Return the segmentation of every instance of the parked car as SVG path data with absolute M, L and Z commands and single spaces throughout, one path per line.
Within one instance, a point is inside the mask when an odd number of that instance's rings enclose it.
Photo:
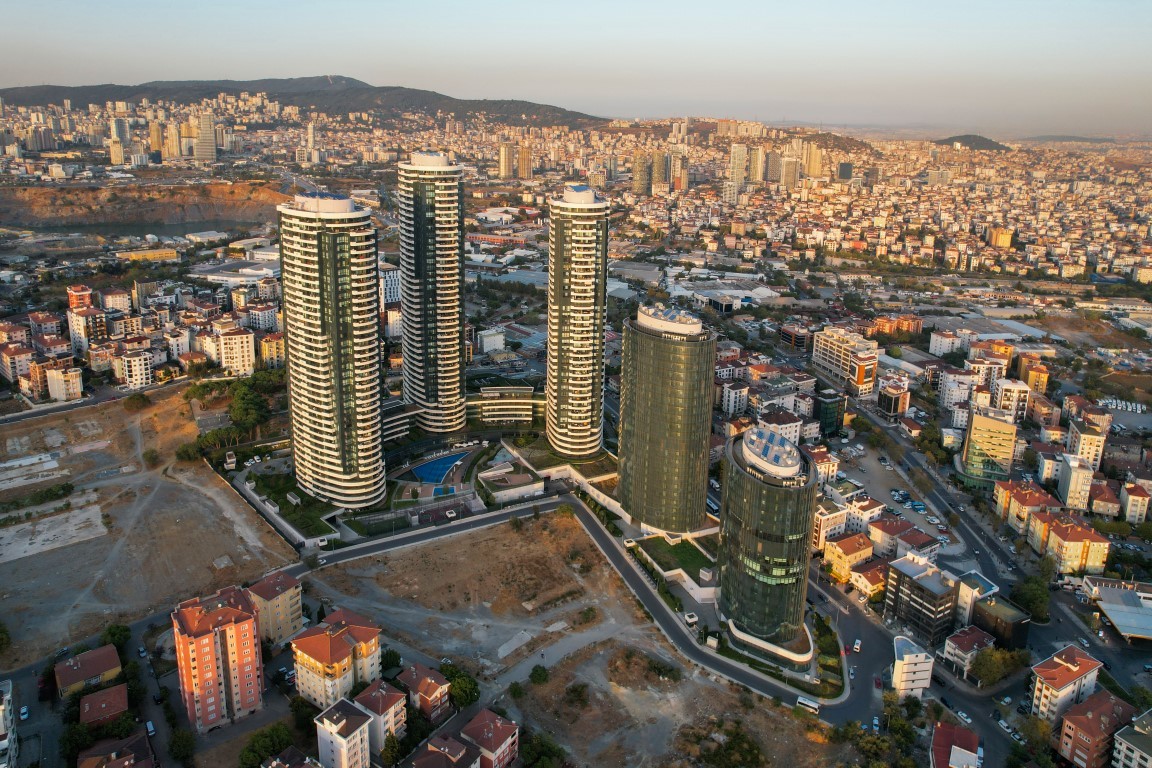
M 1012 733 L 1013 729 L 1005 720 L 999 718 L 998 723 L 999 727 L 1007 733 Z
M 972 718 L 963 711 L 957 711 L 956 716 L 963 722 L 967 725 L 970 725 L 972 722 Z
M 148 654 L 146 647 L 142 645 L 138 649 L 138 656 L 141 658 L 146 658 Z
M 999 703 L 1004 706 L 1009 706 L 1012 702 L 1012 696 L 1004 696 Z
M 26 705 L 19 708 L 19 720 L 24 721 L 29 719 L 30 713 L 29 707 Z

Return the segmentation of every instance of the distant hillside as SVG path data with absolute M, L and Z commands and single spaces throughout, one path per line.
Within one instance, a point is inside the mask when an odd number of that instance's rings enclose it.
M 1100 144 L 1116 144 L 1116 139 L 1105 137 L 1088 137 L 1072 135 L 1042 135 L 1021 139 L 1022 142 L 1051 143 L 1077 143 Z
M 285 79 L 196 81 L 157 81 L 134 85 L 107 84 L 75 87 L 46 85 L 0 89 L 0 96 L 7 105 L 22 106 L 57 104 L 69 98 L 75 106 L 119 100 L 137 102 L 143 99 L 192 103 L 224 93 L 231 94 L 265 92 L 271 98 L 285 104 L 334 113 L 378 110 L 388 113 L 411 111 L 454 113 L 458 117 L 481 112 L 510 124 L 558 124 L 576 127 L 595 125 L 604 121 L 600 118 L 554 106 L 519 100 L 473 100 L 459 99 L 430 91 L 393 86 L 377 87 L 352 78 L 336 75 Z
M 934 143 L 938 145 L 949 146 L 958 143 L 969 149 L 980 151 L 1010 151 L 1010 148 L 986 137 L 978 135 L 967 134 L 965 135 L 959 135 L 937 140 Z

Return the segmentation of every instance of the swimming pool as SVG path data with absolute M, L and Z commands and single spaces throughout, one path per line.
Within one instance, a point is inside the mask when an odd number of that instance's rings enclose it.
M 440 457 L 412 468 L 411 472 L 423 483 L 441 483 L 452 467 L 462 458 L 469 453 L 465 451 Z

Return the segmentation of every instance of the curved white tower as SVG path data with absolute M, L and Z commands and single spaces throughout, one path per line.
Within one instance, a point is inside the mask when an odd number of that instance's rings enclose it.
M 601 449 L 603 432 L 604 330 L 606 315 L 606 280 L 609 204 L 587 186 L 567 187 L 561 197 L 550 200 L 546 417 L 547 436 L 554 450 L 561 455 L 576 458 L 594 455 Z
M 403 363 L 403 390 L 406 398 L 421 407 L 416 419 L 417 425 L 430 432 L 452 432 L 465 428 L 463 252 L 462 168 L 440 152 L 414 152 L 409 162 L 398 164 L 398 183 L 400 224 Z
M 297 481 L 302 489 L 320 499 L 351 508 L 368 506 L 379 501 L 385 493 L 385 469 L 381 443 L 381 395 L 376 231 L 371 224 L 369 211 L 340 196 L 320 193 L 297 195 L 293 202 L 279 206 L 283 305 L 291 422 Z

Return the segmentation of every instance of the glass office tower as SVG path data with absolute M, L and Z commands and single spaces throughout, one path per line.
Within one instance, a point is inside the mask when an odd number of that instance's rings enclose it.
M 713 394 L 716 334 L 704 329 L 700 320 L 687 312 L 658 305 L 640 307 L 636 317 L 625 322 L 622 366 L 619 435 L 619 497 L 625 511 L 646 528 L 683 533 L 703 527 L 706 521 L 705 507 L 709 461 L 709 440 Z

